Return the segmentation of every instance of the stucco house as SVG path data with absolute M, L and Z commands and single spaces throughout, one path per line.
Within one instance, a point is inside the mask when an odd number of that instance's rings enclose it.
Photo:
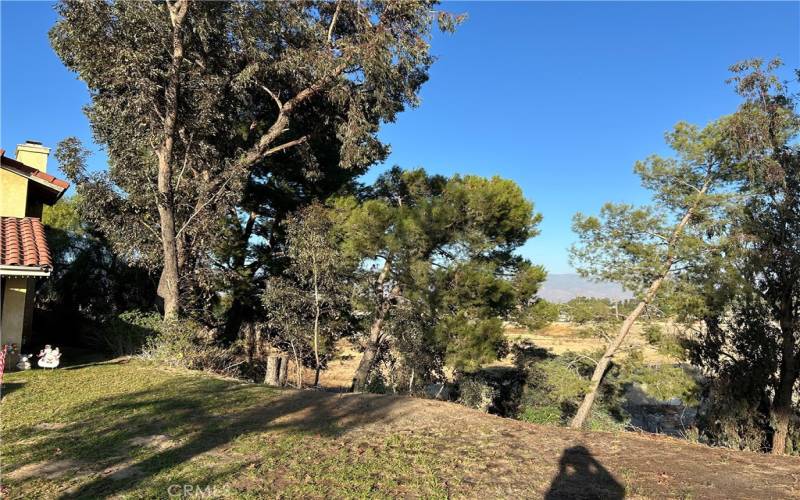
M 14 347 L 13 352 L 8 353 L 6 365 L 11 367 L 16 364 L 23 339 L 29 335 L 32 321 L 35 279 L 49 276 L 52 268 L 52 263 L 41 219 L 44 204 L 53 205 L 64 193 L 70 184 L 45 173 L 50 149 L 33 140 L 17 146 L 14 159 L 5 156 L 5 150 L 0 149 L 0 344 Z

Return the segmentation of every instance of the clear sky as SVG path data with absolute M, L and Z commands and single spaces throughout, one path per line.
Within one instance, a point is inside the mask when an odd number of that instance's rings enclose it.
M 573 240 L 569 222 L 576 211 L 596 212 L 604 201 L 647 202 L 647 196 L 632 173 L 633 162 L 654 153 L 666 154 L 662 135 L 679 120 L 702 124 L 734 110 L 738 100 L 726 82 L 728 66 L 744 58 L 780 56 L 786 63 L 785 78 L 800 66 L 800 2 L 766 3 L 668 2 L 600 3 L 473 2 L 444 4 L 445 9 L 470 16 L 455 35 L 435 35 L 432 50 L 439 57 L 422 92 L 422 107 L 402 113 L 396 123 L 385 126 L 380 136 L 393 146 L 389 160 L 365 176 L 370 181 L 386 166 L 423 167 L 434 173 L 498 175 L 515 180 L 544 216 L 540 235 L 527 244 L 522 253 L 556 273 L 570 272 L 565 251 Z M 81 108 L 89 101 L 85 86 L 63 67 L 48 44 L 47 31 L 56 19 L 50 3 L 0 2 L 1 52 L 0 146 L 13 153 L 16 144 L 32 138 L 52 147 L 61 139 L 72 134 L 91 144 L 91 133 Z M 98 147 L 90 166 L 104 169 L 105 158 Z M 53 159 L 50 173 L 59 174 Z

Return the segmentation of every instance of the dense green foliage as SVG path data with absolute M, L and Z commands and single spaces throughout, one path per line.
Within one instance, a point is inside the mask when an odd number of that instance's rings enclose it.
M 635 301 L 631 300 L 621 301 L 613 301 L 609 299 L 580 297 L 576 297 L 561 306 L 561 311 L 569 321 L 582 325 L 592 323 L 614 322 L 622 320 L 635 307 Z
M 619 283 L 632 291 L 643 294 L 655 280 L 678 271 L 709 245 L 708 236 L 718 222 L 715 216 L 724 208 L 729 197 L 726 181 L 732 176 L 736 166 L 724 148 L 726 120 L 720 120 L 701 129 L 681 122 L 665 138 L 675 153 L 674 157 L 653 156 L 636 164 L 634 170 L 641 180 L 643 186 L 652 192 L 654 203 L 650 206 L 637 207 L 632 205 L 607 203 L 601 208 L 599 216 L 575 215 L 573 227 L 580 241 L 570 249 L 571 260 L 582 275 Z M 690 217 L 676 233 L 676 224 L 687 212 L 691 211 Z
M 563 308 L 558 304 L 553 303 L 541 298 L 539 298 L 532 303 L 524 307 L 520 308 L 519 312 L 513 317 L 515 322 L 532 330 L 542 329 L 551 323 L 558 320 Z
M 710 371 L 720 382 L 713 408 L 720 409 L 729 403 L 734 410 L 732 417 L 744 431 L 741 436 L 743 446 L 752 447 L 757 442 L 776 453 L 792 450 L 790 427 L 798 412 L 795 402 L 800 371 L 800 210 L 800 154 L 796 143 L 800 124 L 794 96 L 772 73 L 781 63 L 753 60 L 734 66 L 736 89 L 745 100 L 731 120 L 730 137 L 732 154 L 746 168 L 738 186 L 743 201 L 731 207 L 720 230 L 722 242 L 718 249 L 698 261 L 698 271 L 686 277 L 681 285 L 694 300 L 685 300 L 682 312 L 690 324 L 702 321 L 703 327 L 692 349 L 692 361 Z M 723 442 L 732 442 L 730 429 L 736 426 L 715 425 L 709 428 L 709 434 L 721 433 Z M 716 415 L 724 422 L 725 415 Z
M 536 292 L 545 275 L 544 269 L 516 255 L 515 250 L 535 234 L 540 217 L 515 183 L 497 177 L 490 179 L 473 176 L 447 178 L 429 175 L 422 170 L 404 171 L 395 168 L 380 177 L 359 199 L 353 197 L 337 199 L 336 209 L 341 219 L 339 224 L 345 234 L 345 251 L 359 259 L 365 274 L 358 308 L 367 312 L 365 350 L 354 385 L 363 388 L 375 365 L 390 345 L 399 352 L 409 377 L 414 373 L 423 381 L 437 375 L 445 365 L 460 371 L 471 371 L 498 357 L 505 347 L 502 319 L 513 315 L 519 308 L 533 303 Z
M 118 330 L 118 316 L 132 309 L 155 312 L 155 285 L 151 275 L 145 270 L 130 263 L 115 253 L 103 235 L 90 223 L 81 219 L 78 208 L 81 201 L 74 196 L 60 200 L 57 205 L 44 207 L 43 220 L 54 265 L 51 277 L 37 282 L 37 304 L 40 309 L 34 317 L 33 329 L 35 338 L 28 340 L 37 344 L 56 342 L 60 344 L 88 345 L 103 352 L 120 354 L 127 353 L 141 343 L 132 337 L 128 341 L 110 332 L 114 339 L 105 337 L 106 328 Z

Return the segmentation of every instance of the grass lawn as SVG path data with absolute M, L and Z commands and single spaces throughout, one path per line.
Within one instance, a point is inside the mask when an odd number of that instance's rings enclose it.
M 169 371 L 137 361 L 123 361 L 46 371 L 38 370 L 6 374 L 0 406 L 4 498 L 102 497 L 159 498 L 185 496 L 223 498 L 304 497 L 531 497 L 566 498 L 584 495 L 650 497 L 790 497 L 800 495 L 800 460 L 708 448 L 672 440 L 625 433 L 593 433 L 541 426 L 490 416 L 453 404 L 402 397 L 338 394 L 310 391 L 279 390 L 182 371 Z
M 165 497 L 170 485 L 191 485 L 222 496 L 259 497 L 264 493 L 282 493 L 288 497 L 321 496 L 335 488 L 342 496 L 363 497 L 381 491 L 384 495 L 410 493 L 435 497 L 447 496 L 434 471 L 450 467 L 417 437 L 394 435 L 375 440 L 342 439 L 344 420 L 332 419 L 326 404 L 324 416 L 316 412 L 314 393 L 276 390 L 262 386 L 217 379 L 201 374 L 170 372 L 133 361 L 125 364 L 103 364 L 80 368 L 7 374 L 2 405 L 2 464 L 9 497 L 100 496 L 122 494 L 137 497 Z

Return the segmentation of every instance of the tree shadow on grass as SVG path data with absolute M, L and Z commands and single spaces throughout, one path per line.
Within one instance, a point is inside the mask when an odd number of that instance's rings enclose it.
M 9 394 L 23 387 L 26 384 L 23 382 L 4 382 L 0 387 L 0 399 L 4 398 Z
M 559 463 L 559 470 L 544 498 L 548 500 L 563 499 L 622 499 L 625 495 L 625 488 L 592 455 L 588 449 L 579 445 L 564 450 Z
M 136 489 L 142 482 L 152 479 L 157 483 L 171 478 L 167 471 L 216 448 L 223 454 L 230 443 L 251 434 L 277 431 L 335 437 L 355 426 L 393 418 L 399 412 L 391 410 L 401 397 L 325 393 L 311 391 L 271 390 L 255 385 L 233 385 L 229 382 L 197 378 L 169 381 L 150 389 L 95 401 L 61 416 L 72 423 L 37 441 L 34 448 L 22 459 L 23 463 L 53 460 L 50 450 L 65 450 L 65 456 L 91 468 L 92 480 L 63 494 L 63 498 L 96 498 L 112 496 Z M 224 474 L 231 477 L 258 458 L 250 457 L 249 461 L 226 461 L 222 458 Z M 42 434 L 34 427 L 20 430 L 16 437 L 23 440 Z M 216 467 L 201 479 L 204 484 L 217 480 L 222 473 Z M 142 443 L 143 438 L 156 437 L 160 440 Z

